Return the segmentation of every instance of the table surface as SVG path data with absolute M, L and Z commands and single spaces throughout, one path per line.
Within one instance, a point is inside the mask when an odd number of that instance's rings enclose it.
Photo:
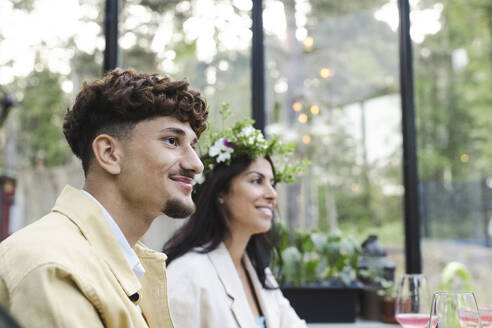
M 394 324 L 386 324 L 381 322 L 375 321 L 370 321 L 358 320 L 354 323 L 309 323 L 308 326 L 310 328 L 397 328 L 401 326 Z

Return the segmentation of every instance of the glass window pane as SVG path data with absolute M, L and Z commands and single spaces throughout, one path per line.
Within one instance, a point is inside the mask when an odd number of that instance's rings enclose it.
M 401 111 L 400 103 L 398 53 L 398 8 L 394 1 L 285 1 L 265 0 L 264 5 L 268 119 L 267 134 L 276 134 L 286 141 L 297 141 L 297 157 L 307 157 L 313 162 L 304 177 L 299 180 L 296 186 L 281 189 L 280 210 L 281 218 L 288 223 L 291 229 L 340 229 L 362 241 L 370 234 L 377 234 L 399 267 L 399 271 L 403 270 L 402 180 Z
M 421 1 L 413 4 L 411 17 L 412 21 L 411 34 L 414 46 L 415 92 L 418 135 L 418 153 L 421 196 L 424 272 L 431 277 L 433 286 L 437 288 L 441 271 L 446 264 L 452 261 L 464 263 L 471 274 L 477 292 L 490 289 L 490 273 L 492 269 L 492 251 L 485 246 L 488 241 L 490 247 L 492 197 L 491 168 L 492 158 L 491 143 L 492 101 L 491 94 L 492 78 L 491 7 L 489 1 L 467 1 L 447 0 L 443 1 Z M 463 286 L 457 279 L 456 284 Z
M 83 174 L 79 162 L 75 161 L 61 129 L 64 113 L 85 80 L 91 80 L 102 75 L 103 52 L 105 44 L 103 34 L 104 0 L 83 1 L 49 0 L 27 1 L 17 0 L 0 2 L 0 98 L 8 94 L 15 100 L 16 106 L 12 108 L 6 120 L 2 122 L 0 133 L 0 171 L 2 175 L 12 175 L 16 177 L 16 197 L 11 209 L 9 231 L 12 232 L 37 219 L 51 210 L 54 201 L 64 185 L 68 183 L 77 187 L 82 186 Z
M 252 4 L 248 1 L 175 1 L 171 2 L 159 1 L 132 0 L 123 2 L 120 27 L 121 67 L 128 67 L 147 72 L 156 72 L 169 75 L 175 79 L 188 78 L 192 87 L 198 89 L 206 96 L 210 110 L 211 123 L 221 126 L 222 122 L 218 111 L 224 102 L 230 104 L 233 114 L 226 124 L 240 118 L 251 116 L 250 65 L 251 39 L 251 23 L 250 12 Z

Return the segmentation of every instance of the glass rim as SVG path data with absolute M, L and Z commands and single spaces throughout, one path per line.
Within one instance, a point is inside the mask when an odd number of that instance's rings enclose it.
M 433 295 L 464 295 L 462 294 L 469 295 L 474 295 L 474 292 L 470 291 L 437 291 L 433 293 L 435 294 Z

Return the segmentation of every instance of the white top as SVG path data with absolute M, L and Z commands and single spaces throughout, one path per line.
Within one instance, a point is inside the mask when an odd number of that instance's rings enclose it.
M 238 328 L 258 328 L 258 319 L 254 317 L 250 307 L 241 281 L 226 247 L 222 242 L 216 249 L 208 253 L 199 253 L 199 248 L 187 253 L 171 262 L 167 269 L 169 307 L 176 328 L 213 328 L 217 327 Z M 306 323 L 298 317 L 288 300 L 283 296 L 280 289 L 264 289 L 247 255 L 245 255 L 244 260 L 245 267 L 251 279 L 252 285 L 265 321 L 266 328 L 307 328 Z M 277 286 L 276 281 L 268 268 L 265 272 L 271 285 Z

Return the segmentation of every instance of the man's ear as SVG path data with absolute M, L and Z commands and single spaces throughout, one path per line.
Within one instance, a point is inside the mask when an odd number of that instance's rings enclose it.
M 111 174 L 116 175 L 121 172 L 121 157 L 122 147 L 121 142 L 117 139 L 109 135 L 105 134 L 100 134 L 93 140 L 92 144 L 92 148 L 95 159 L 100 167 L 108 173 Z

